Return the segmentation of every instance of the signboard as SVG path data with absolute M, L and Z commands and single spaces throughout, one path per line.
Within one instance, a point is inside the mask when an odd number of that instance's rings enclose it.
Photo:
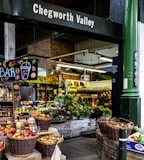
M 118 39 L 122 39 L 123 38 L 122 29 L 122 25 L 117 23 L 115 23 L 109 20 L 105 20 L 104 18 L 98 17 L 88 14 L 81 12 L 80 12 L 66 8 L 43 2 L 38 0 L 10 0 L 5 2 L 4 0 L 0 0 L 0 13 L 5 14 L 7 14 L 11 16 L 20 17 L 28 19 L 37 21 L 38 22 L 44 22 L 50 25 L 55 25 L 58 27 L 64 27 L 70 29 L 82 31 L 85 35 L 86 32 L 91 33 L 93 33 L 110 37 Z
M 8 60 L 10 61 L 3 60 L 5 61 L 1 60 L 0 61 L 0 81 L 17 80 L 32 80 L 37 79 L 37 74 L 38 60 L 36 59 L 22 59 L 20 60 Z

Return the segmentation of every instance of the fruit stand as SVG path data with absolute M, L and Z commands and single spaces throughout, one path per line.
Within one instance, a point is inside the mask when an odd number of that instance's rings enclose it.
M 60 149 L 60 145 L 62 145 L 63 139 L 64 141 L 63 136 L 60 136 L 58 130 L 55 128 L 51 127 L 50 126 L 48 130 L 44 132 L 40 132 L 37 130 L 31 130 L 30 123 L 28 128 L 28 126 L 26 126 L 22 129 L 17 129 L 12 127 L 9 131 L 2 136 L 0 136 L 0 151 L 3 151 L 3 153 L 8 160 L 29 160 L 31 159 L 40 160 L 43 158 L 48 158 L 52 156 L 56 146 L 57 145 L 58 145 Z M 45 154 L 45 150 L 42 145 L 45 145 L 47 148 L 47 154 Z M 59 155 L 64 158 L 61 160 L 66 160 L 66 157 L 63 155 Z
M 100 115 L 105 114 L 109 114 L 111 117 L 111 112 L 110 108 L 111 102 L 110 100 L 111 96 L 111 91 L 106 87 L 103 88 L 101 87 L 94 90 L 87 90 L 87 96 L 83 95 L 83 92 L 86 92 L 81 84 L 83 83 L 79 81 L 73 81 L 72 84 L 75 85 L 79 84 L 78 92 L 75 95 L 71 94 L 64 94 L 54 92 L 57 86 L 58 88 L 58 77 L 54 75 L 52 76 L 50 71 L 46 71 L 46 77 L 40 76 L 37 75 L 37 59 L 29 59 L 25 60 L 21 60 L 13 61 L 1 61 L 0 65 L 4 68 L 4 71 L 8 70 L 0 79 L 2 81 L 0 87 L 1 87 L 0 94 L 0 139 L 4 145 L 3 150 L 7 159 L 13 160 L 17 160 L 17 156 L 22 159 L 24 158 L 27 160 L 35 158 L 35 160 L 47 157 L 53 156 L 55 152 L 55 148 L 59 148 L 62 143 L 65 137 L 66 138 L 78 136 L 89 133 L 87 134 L 95 133 L 96 125 L 96 120 L 97 116 L 96 112 L 100 112 Z M 46 153 L 42 151 L 46 148 L 53 151 Z M 7 72 L 12 70 L 13 67 L 13 74 L 7 74 Z M 45 142 L 39 138 L 42 136 L 47 136 L 42 138 Z M 27 150 L 26 146 L 32 146 Z M 49 138 L 49 134 L 52 134 L 53 136 Z M 8 75 L 13 75 L 13 77 L 8 77 Z M 59 149 L 57 152 L 61 153 Z M 68 89 L 71 89 L 70 85 Z M 71 83 L 66 83 L 69 85 Z
M 0 82 L 1 80 L 0 87 L 0 155 L 0 159 L 2 159 L 4 155 L 6 159 L 11 160 L 32 160 L 30 159 L 40 160 L 44 157 L 42 151 L 37 148 L 38 141 L 40 137 L 47 136 L 52 136 L 51 140 L 48 139 L 45 141 L 46 145 L 53 145 L 53 151 L 51 151 L 51 155 L 46 155 L 49 156 L 55 156 L 55 147 L 59 144 L 63 142 L 63 137 L 59 135 L 58 129 L 50 127 L 52 116 L 50 113 L 43 112 L 39 110 L 36 111 L 32 109 L 34 104 L 30 101 L 20 101 L 24 99 L 21 94 L 19 80 L 25 81 L 28 80 L 37 80 L 37 59 L 22 59 L 20 60 L 14 60 L 6 61 L 0 60 L 1 73 Z M 67 158 L 63 156 L 59 148 L 60 158 L 64 160 Z M 57 138 L 57 141 L 54 140 Z M 42 127 L 45 126 L 45 128 Z M 47 157 L 45 158 L 51 158 Z

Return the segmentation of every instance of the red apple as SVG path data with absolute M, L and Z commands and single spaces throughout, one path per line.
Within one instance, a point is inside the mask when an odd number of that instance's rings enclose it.
M 0 141 L 0 149 L 4 147 L 4 142 L 2 141 Z
M 31 132 L 31 136 L 36 136 L 36 132 Z
M 16 129 L 12 129 L 11 132 L 13 134 L 17 133 L 16 132 Z

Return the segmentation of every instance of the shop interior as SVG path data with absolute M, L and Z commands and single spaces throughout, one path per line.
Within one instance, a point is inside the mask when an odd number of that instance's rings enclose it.
M 12 115 L 8 118 L 11 118 L 13 114 L 11 112 L 16 111 L 20 116 L 29 114 L 31 110 L 42 108 L 47 110 L 52 109 L 60 109 L 60 107 L 64 107 L 67 104 L 64 104 L 65 98 L 77 99 L 77 105 L 78 109 L 69 118 L 69 115 L 66 115 L 68 119 L 75 117 L 80 118 L 84 113 L 79 113 L 82 111 L 78 111 L 83 103 L 89 103 L 90 107 L 89 112 L 84 114 L 90 116 L 90 112 L 93 112 L 97 106 L 107 108 L 111 110 L 111 106 L 112 76 L 113 72 L 117 72 L 117 68 L 113 66 L 113 59 L 118 57 L 118 51 L 119 49 L 118 44 L 114 43 L 91 38 L 85 35 L 79 34 L 79 36 L 70 32 L 56 31 L 50 31 L 47 29 L 40 27 L 33 27 L 26 25 L 20 24 L 16 24 L 16 29 L 18 29 L 16 33 L 16 59 L 34 58 L 38 59 L 38 76 L 37 80 L 23 80 L 18 82 L 19 88 L 18 98 L 19 103 L 15 104 L 9 103 L 9 107 L 3 107 L 6 111 L 6 115 Z M 56 51 L 57 53 L 50 56 L 53 53 L 49 53 L 45 48 L 40 48 L 37 43 L 47 38 L 54 42 L 58 42 L 58 48 Z M 0 97 L 4 97 L 5 90 L 9 90 L 9 93 L 5 99 L 11 100 L 11 96 L 15 96 L 13 88 L 14 83 L 10 88 L 8 81 L 7 83 L 2 82 L 1 86 L 2 90 Z M 62 121 L 66 119 L 65 115 L 58 115 L 59 113 L 57 111 L 56 119 Z M 27 32 L 24 37 L 20 35 L 21 29 L 25 29 Z M 67 52 L 67 50 L 63 48 L 63 43 L 69 46 L 71 51 Z M 28 45 L 33 45 L 34 53 L 31 53 L 28 49 Z M 43 64 L 39 64 L 39 61 L 43 61 L 44 59 L 47 61 Z M 7 116 L 1 116 L 3 121 Z M 4 115 L 2 109 L 1 115 Z M 14 106 L 10 109 L 11 104 Z M 40 54 L 42 50 L 44 54 Z M 12 114 L 7 114 L 10 112 Z M 17 116 L 15 114 L 15 119 Z

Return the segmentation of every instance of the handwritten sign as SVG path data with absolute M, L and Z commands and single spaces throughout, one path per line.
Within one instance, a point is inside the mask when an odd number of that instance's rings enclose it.
M 37 75 L 38 61 L 37 59 L 22 59 L 20 60 L 12 60 L 8 61 L 4 60 L 5 61 L 1 60 L 0 61 L 0 81 L 15 80 L 33 80 L 37 79 Z

